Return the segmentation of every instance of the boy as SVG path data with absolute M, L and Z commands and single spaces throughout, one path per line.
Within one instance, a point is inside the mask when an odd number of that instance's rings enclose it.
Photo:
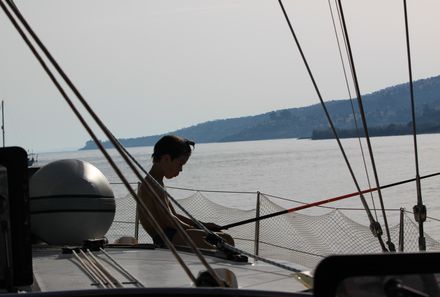
M 182 235 L 177 232 L 175 225 L 171 217 L 175 218 L 178 224 L 182 226 L 185 231 L 198 247 L 204 249 L 215 249 L 215 247 L 204 239 L 207 235 L 203 230 L 199 229 L 191 219 L 177 213 L 166 195 L 160 187 L 146 177 L 146 182 L 152 186 L 166 207 L 166 210 L 157 202 L 152 191 L 142 183 L 138 190 L 138 195 L 144 202 L 167 236 L 174 245 L 179 246 L 188 246 Z M 196 145 L 192 141 L 173 135 L 166 135 L 157 142 L 154 147 L 154 151 L 152 155 L 153 164 L 149 172 L 149 174 L 164 188 L 163 178 L 171 179 L 178 176 L 191 155 L 192 149 Z M 153 226 L 148 221 L 147 214 L 139 207 L 139 215 L 140 221 L 143 227 L 153 239 L 154 244 L 160 247 L 164 247 L 164 243 Z M 220 232 L 220 226 L 213 223 L 201 223 L 208 229 L 215 232 L 228 244 L 234 245 L 234 241 L 230 235 Z

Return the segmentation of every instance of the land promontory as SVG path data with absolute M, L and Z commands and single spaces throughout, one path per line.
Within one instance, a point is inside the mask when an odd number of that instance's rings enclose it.
M 303 138 L 322 139 L 334 137 L 329 129 L 327 120 L 320 104 L 316 104 L 304 107 L 276 110 L 257 115 L 209 121 L 174 131 L 168 132 L 192 139 L 198 143 L 241 141 L 292 138 Z M 409 83 L 389 87 L 369 94 L 365 94 L 362 98 L 370 136 L 377 136 L 400 135 L 412 133 L 411 109 Z M 440 76 L 430 77 L 413 82 L 414 92 L 417 129 L 417 133 L 440 133 Z M 326 105 L 340 137 L 352 137 L 363 136 L 362 123 L 356 98 L 328 101 Z M 125 147 L 146 146 L 152 145 L 163 135 L 152 135 L 134 138 L 118 139 Z M 90 139 L 81 150 L 96 149 L 96 145 Z M 110 142 L 103 142 L 105 147 L 111 147 Z M 356 130 L 356 122 L 359 128 Z

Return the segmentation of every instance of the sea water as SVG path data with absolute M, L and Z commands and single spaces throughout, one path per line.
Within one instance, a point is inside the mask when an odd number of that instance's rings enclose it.
M 167 186 L 191 189 L 210 190 L 203 194 L 216 203 L 229 207 L 245 209 L 255 208 L 256 196 L 257 191 L 285 199 L 272 198 L 275 203 L 287 208 L 298 206 L 295 201 L 310 203 L 354 192 L 357 190 L 341 152 L 335 140 L 281 139 L 275 140 L 197 144 L 190 159 L 178 177 L 165 181 Z M 379 184 L 385 185 L 416 177 L 415 165 L 414 141 L 412 136 L 371 137 L 371 143 Z M 372 168 L 371 158 L 364 139 L 361 141 L 364 157 L 358 139 L 343 139 L 342 144 L 357 181 L 362 190 L 377 186 Z M 98 150 L 46 153 L 39 155 L 39 167 L 55 160 L 71 158 L 79 159 L 89 162 L 102 171 L 113 185 L 117 197 L 125 196 L 128 192 L 121 185 L 118 177 Z M 426 134 L 417 136 L 419 168 L 421 176 L 440 171 L 440 134 Z M 415 182 L 382 190 L 384 208 L 397 210 L 402 207 L 410 212 L 417 201 Z M 428 216 L 440 220 L 439 184 L 440 176 L 422 180 L 422 199 L 428 210 Z M 152 147 L 138 147 L 127 149 L 146 170 L 150 169 Z M 326 205 L 332 207 L 361 209 L 362 205 L 358 196 Z M 130 182 L 136 183 L 135 176 L 114 149 L 108 151 L 126 175 Z M 425 225 L 425 230 L 436 238 L 440 239 L 440 222 L 430 219 Z M 381 204 L 377 192 L 372 196 L 365 193 L 365 197 L 371 208 L 380 208 Z M 361 211 L 353 211 L 352 219 L 361 223 L 368 224 L 367 216 Z M 177 200 L 191 195 L 192 191 L 178 190 L 169 190 Z M 399 223 L 399 211 L 392 211 L 387 215 L 390 226 Z M 319 214 L 327 210 L 312 208 L 305 211 L 309 214 Z M 376 214 L 381 218 L 381 211 Z M 241 192 L 237 194 L 229 192 Z

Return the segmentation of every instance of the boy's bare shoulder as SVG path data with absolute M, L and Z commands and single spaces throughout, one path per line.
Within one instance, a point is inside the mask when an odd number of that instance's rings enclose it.
M 151 182 L 147 177 L 142 183 L 139 183 L 138 188 L 138 194 L 141 195 L 149 195 L 149 196 L 153 195 L 153 190 L 157 194 L 161 196 L 162 196 L 163 190 L 159 184 Z

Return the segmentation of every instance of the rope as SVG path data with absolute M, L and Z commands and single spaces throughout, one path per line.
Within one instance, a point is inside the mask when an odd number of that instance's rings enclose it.
M 80 249 L 80 252 L 82 255 L 88 262 L 90 266 L 105 282 L 109 288 L 123 287 L 122 286 L 122 285 L 117 284 L 115 285 L 114 279 L 113 277 L 109 277 L 109 274 L 105 271 L 104 271 L 102 266 L 96 261 L 89 251 L 90 250 L 87 251 L 89 255 L 87 255 L 84 251 Z
M 82 260 L 79 256 L 76 251 L 72 250 L 73 253 L 75 257 L 80 263 L 83 266 L 81 266 L 86 272 L 93 281 L 100 286 L 104 288 L 107 287 L 97 274 L 91 268 L 87 263 Z
M 2 1 L 0 0 L 0 4 L 7 15 L 13 24 L 27 44 L 50 78 L 57 88 L 80 121 L 106 158 L 119 177 L 123 180 L 127 188 L 132 195 L 136 195 L 131 189 L 131 187 L 127 187 L 126 181 L 120 170 L 116 165 L 113 160 L 109 155 L 98 139 L 94 133 L 85 121 L 72 102 L 49 69 L 27 37 L 18 25 L 15 20 L 4 5 Z M 186 269 L 182 259 L 178 256 L 177 257 L 179 262 L 192 280 L 195 282 L 195 278 L 187 266 Z M 14 4 L 8 1 L 8 3 L 14 12 L 19 18 L 22 22 L 24 21 L 18 11 L 13 9 L 17 9 Z M 160 232 L 162 230 L 158 230 L 159 235 L 162 236 L 165 243 L 171 244 L 165 234 Z M 176 249 L 170 248 L 170 250 L 174 250 L 173 254 L 177 255 Z M 43 45 L 43 51 L 47 52 L 44 47 Z M 41 48 L 40 42 L 37 40 Z M 34 36 L 33 32 L 30 34 Z M 156 221 L 157 227 L 158 225 Z
M 93 111 L 70 80 L 65 74 L 47 50 L 41 43 L 30 28 L 25 24 L 28 30 L 43 50 L 49 59 L 72 90 L 109 139 L 142 183 L 145 183 L 148 187 L 152 187 L 145 182 L 133 165 L 121 150 L 121 146 L 95 113 Z M 157 223 L 152 215 L 143 202 L 132 189 L 120 171 L 118 175 L 124 183 L 129 191 L 135 199 L 147 213 L 149 217 L 148 218 L 155 227 L 158 233 L 170 249 L 176 256 L 178 251 L 174 247 L 171 242 Z M 183 229 L 176 221 L 174 217 L 170 218 L 175 222 L 177 230 L 182 233 L 184 238 L 195 253 L 198 256 L 202 263 L 217 281 L 221 287 L 223 284 L 220 279 L 204 258 L 203 256 Z M 193 282 L 196 281 L 189 269 L 184 263 L 182 259 L 178 256 L 177 259 L 183 267 Z M 160 199 L 154 190 L 155 198 L 163 208 L 167 208 Z M 106 155 L 105 149 L 100 144 L 96 137 L 94 139 L 95 143 L 99 143 L 98 147 L 102 148 L 101 151 Z M 113 162 L 109 156 L 108 160 L 114 169 L 117 167 Z
M 123 287 L 122 283 L 115 278 L 99 261 L 96 257 L 90 250 L 91 249 L 87 249 L 87 252 L 94 263 L 99 269 L 111 282 L 111 283 L 115 284 L 116 287 Z
M 340 41 L 338 35 L 336 27 L 332 8 L 330 0 L 328 0 L 329 8 L 335 35 L 337 42 L 339 55 L 343 72 L 348 95 L 349 95 L 349 99 L 355 126 L 356 135 L 358 140 L 362 158 L 363 162 L 364 170 L 367 178 L 368 188 L 372 188 L 371 184 L 366 162 L 366 160 L 360 135 L 358 123 L 351 92 L 350 87 L 348 81 L 347 74 L 343 57 L 341 49 Z M 370 192 L 370 195 L 372 203 L 376 221 L 378 220 L 374 198 L 372 192 Z M 340 22 L 340 14 L 338 9 L 339 20 Z M 346 44 L 344 38 L 344 44 Z M 346 51 L 348 49 L 345 47 Z
M 408 70 L 409 75 L 410 95 L 411 102 L 412 124 L 413 133 L 414 151 L 415 160 L 416 178 L 417 203 L 414 207 L 415 218 L 419 225 L 419 249 L 422 251 L 426 250 L 426 242 L 424 234 L 423 224 L 426 218 L 426 208 L 423 204 L 420 180 L 419 167 L 418 157 L 416 124 L 415 107 L 413 84 L 412 71 L 411 58 L 410 43 L 409 34 L 408 17 L 406 0 L 404 0 L 404 14 L 405 22 L 406 42 L 407 48 Z
M 289 18 L 286 12 L 281 0 L 278 0 L 280 6 L 290 30 L 301 56 L 303 61 L 311 80 L 318 97 L 327 119 L 333 133 L 337 142 L 351 176 L 358 192 L 362 192 L 353 171 L 347 156 L 340 140 L 338 136 L 337 132 L 323 99 L 315 80 L 299 42 L 294 31 Z M 378 222 L 374 220 L 368 205 L 362 193 L 360 197 L 362 203 L 364 207 L 370 222 L 370 228 L 374 236 L 378 238 L 379 243 L 383 251 L 387 251 L 381 237 L 382 235 L 382 231 Z
M 137 287 L 144 287 L 144 285 L 136 278 L 131 274 L 123 267 L 109 254 L 102 248 L 100 246 L 100 251 L 105 255 L 106 255 L 109 260 L 126 276 L 129 281 L 131 281 L 136 284 Z
M 361 95 L 358 81 L 352 52 L 346 24 L 342 6 L 341 1 L 342 0 L 338 0 L 339 8 L 341 14 L 341 18 L 343 26 L 343 30 L 347 44 L 348 55 L 353 75 L 353 80 L 357 98 L 359 108 L 364 129 L 365 137 L 366 140 L 375 180 L 378 191 L 379 200 L 381 205 L 383 216 L 387 237 L 387 244 L 390 251 L 396 251 L 394 244 L 392 243 L 384 205 L 383 200 L 382 194 L 380 190 L 380 185 L 376 166 L 373 151 L 370 140 L 366 118 Z
M 195 277 L 180 257 L 175 248 L 163 231 L 143 202 L 137 195 L 130 186 L 128 182 L 93 132 L 67 95 L 32 44 L 17 23 L 4 4 L 2 0 L 0 0 L 0 5 L 14 26 L 33 53 L 57 88 L 89 134 L 92 138 L 105 157 L 134 198 L 144 209 L 148 215 L 148 219 L 155 227 L 159 235 L 170 249 L 175 257 L 192 281 L 195 283 L 196 281 Z M 106 135 L 139 179 L 149 187 L 151 186 L 146 183 L 129 160 L 121 150 L 121 146 L 94 112 L 46 48 L 30 27 L 12 0 L 5 0 L 16 16 L 56 69 L 98 125 Z M 211 267 L 181 226 L 176 223 L 176 226 L 200 260 L 217 282 L 219 286 L 223 286 L 223 283 L 215 272 Z M 166 207 L 160 200 L 160 198 L 155 196 L 161 206 Z M 174 217 L 171 219 L 175 221 Z

